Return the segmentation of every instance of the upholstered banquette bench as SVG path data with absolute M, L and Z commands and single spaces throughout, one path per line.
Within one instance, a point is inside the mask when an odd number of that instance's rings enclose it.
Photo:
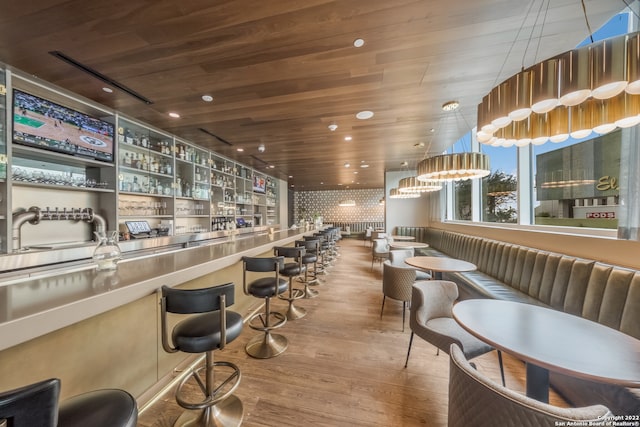
M 461 299 L 490 298 L 516 301 L 540 305 L 584 317 L 640 339 L 640 272 L 621 267 L 498 241 L 443 230 L 421 227 L 397 227 L 395 234 L 415 236 L 417 240 L 429 243 L 428 255 L 449 256 L 474 263 L 478 268 L 474 272 L 445 273 L 444 279 L 457 282 Z M 551 385 L 574 406 L 585 406 L 599 403 L 605 405 L 616 415 L 640 415 L 640 390 L 582 380 L 551 372 Z M 585 348 L 585 351 L 606 351 L 606 349 Z

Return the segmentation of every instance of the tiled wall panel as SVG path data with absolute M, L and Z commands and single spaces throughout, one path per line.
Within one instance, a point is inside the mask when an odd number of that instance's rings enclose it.
M 294 193 L 294 218 L 297 223 L 302 219 L 312 219 L 316 214 L 322 216 L 325 223 L 338 222 L 384 222 L 384 206 L 379 204 L 384 195 L 384 189 L 379 189 L 345 190 L 323 191 L 300 191 Z M 344 200 L 355 200 L 355 206 L 347 207 L 337 205 Z

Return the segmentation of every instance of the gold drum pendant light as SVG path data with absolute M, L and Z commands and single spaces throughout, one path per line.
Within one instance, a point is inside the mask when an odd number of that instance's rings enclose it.
M 593 105 L 596 100 L 590 99 L 581 104 L 569 108 L 570 110 L 570 135 L 572 138 L 579 139 L 587 137 L 592 133 L 593 127 Z
M 417 179 L 420 181 L 454 181 L 478 178 L 481 178 L 490 174 L 489 157 L 482 153 L 471 152 L 473 153 L 458 153 L 435 156 L 422 160 L 418 165 L 418 174 Z
M 420 197 L 420 193 L 416 193 L 400 192 L 398 188 L 392 188 L 390 191 L 389 198 L 394 199 L 401 199 L 418 198 Z
M 560 57 L 560 74 L 559 103 L 566 106 L 574 106 L 583 102 L 591 96 L 591 49 L 588 47 L 583 49 L 577 49 L 567 52 Z
M 508 147 L 515 145 L 522 146 L 530 143 L 538 145 L 547 142 L 564 142 L 570 135 L 576 138 L 583 138 L 593 132 L 604 134 L 618 127 L 628 127 L 640 124 L 640 31 L 573 50 L 541 62 L 513 76 L 494 88 L 484 99 L 478 107 L 477 139 L 479 143 Z M 530 116 L 526 106 L 527 88 L 530 92 Z
M 531 72 L 527 70 L 515 75 L 509 79 L 510 94 L 510 104 L 511 110 L 508 114 L 511 119 L 515 121 L 519 121 L 527 119 L 532 114 L 531 103 Z
M 537 64 L 532 69 L 533 75 L 532 84 L 531 109 L 538 114 L 544 113 L 550 111 L 558 105 L 558 90 L 559 84 L 558 80 L 559 76 L 558 69 L 558 58 L 552 58 Z
M 549 125 L 549 140 L 554 143 L 558 143 L 566 141 L 569 137 L 569 111 L 568 107 L 562 106 L 558 106 L 546 115 Z
M 617 37 L 600 42 L 591 48 L 592 56 L 592 96 L 597 99 L 605 99 L 613 97 L 624 91 L 628 83 L 626 79 L 626 67 L 627 63 L 626 50 L 626 37 Z
M 628 84 L 625 90 L 627 93 L 635 95 L 640 95 L 640 33 L 636 33 L 629 36 L 627 40 L 627 78 Z
M 411 177 L 403 178 L 399 181 L 398 190 L 402 193 L 418 193 L 438 191 L 443 187 L 440 184 L 435 182 L 421 181 L 415 177 Z

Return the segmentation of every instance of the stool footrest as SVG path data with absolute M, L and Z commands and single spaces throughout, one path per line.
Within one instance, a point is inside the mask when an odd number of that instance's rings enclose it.
M 269 316 L 277 319 L 277 322 L 273 324 L 269 323 L 267 326 L 267 322 L 265 319 L 265 313 L 257 313 L 250 317 L 247 323 L 250 328 L 264 332 L 283 327 L 287 320 L 286 316 L 281 313 L 273 311 L 268 313 Z M 259 317 L 261 325 L 255 325 L 254 320 Z
M 231 362 L 219 361 L 214 363 L 211 367 L 204 366 L 191 371 L 190 375 L 185 376 L 178 386 L 176 393 L 176 400 L 180 406 L 186 409 L 193 410 L 204 409 L 213 406 L 229 397 L 235 391 L 239 384 L 241 379 L 241 373 L 239 368 Z M 211 393 L 207 393 L 206 387 L 199 375 L 200 372 L 205 371 L 209 368 L 213 369 L 216 367 L 227 367 L 233 370 Z M 200 388 L 205 396 L 205 399 L 199 402 L 187 402 L 181 395 L 183 387 L 191 377 L 195 378 Z M 229 389 L 221 393 L 227 387 Z

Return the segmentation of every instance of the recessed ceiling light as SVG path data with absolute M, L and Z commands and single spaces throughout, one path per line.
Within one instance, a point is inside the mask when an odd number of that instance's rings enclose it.
M 352 139 L 352 137 L 350 136 L 345 136 L 344 140 L 347 141 L 351 141 Z
M 404 167 L 408 166 L 408 162 L 406 161 L 405 161 L 401 163 L 401 166 Z
M 458 101 L 451 101 L 444 103 L 442 106 L 442 110 L 445 111 L 453 111 L 459 108 L 459 104 L 460 105 Z
M 344 165 L 345 168 L 349 168 L 350 167 L 350 163 L 348 162 L 347 161 Z
M 435 130 L 436 129 L 432 128 L 430 130 L 431 133 L 435 132 Z
M 107 93 L 113 93 L 113 89 L 112 89 L 108 87 L 103 87 L 102 90 Z
M 360 167 L 363 168 L 367 168 L 370 166 L 367 164 L 361 164 Z
M 358 171 L 355 171 L 352 173 L 357 174 L 358 174 Z
M 363 46 L 365 42 L 364 41 L 364 40 L 360 38 L 356 38 L 353 43 L 354 47 L 358 48 Z
M 288 178 L 293 178 L 293 176 L 291 175 L 289 175 Z
M 320 182 L 321 185 L 325 184 L 323 183 L 325 182 Z
M 179 114 L 174 112 L 172 112 L 168 113 L 169 116 L 173 118 L 180 118 L 180 115 Z
M 338 125 L 336 124 L 332 124 L 328 125 L 329 130 L 331 131 L 335 131 L 338 127 Z
M 365 110 L 363 111 L 361 111 L 356 114 L 356 117 L 361 120 L 364 120 L 372 118 L 374 115 L 373 111 Z
M 213 97 L 210 95 L 202 95 L 202 97 L 201 97 L 203 101 L 207 102 L 211 102 L 213 101 Z
M 238 153 L 239 152 L 243 152 L 245 150 L 242 148 L 237 148 Z
M 269 165 L 269 168 L 274 169 L 275 167 L 275 165 Z

